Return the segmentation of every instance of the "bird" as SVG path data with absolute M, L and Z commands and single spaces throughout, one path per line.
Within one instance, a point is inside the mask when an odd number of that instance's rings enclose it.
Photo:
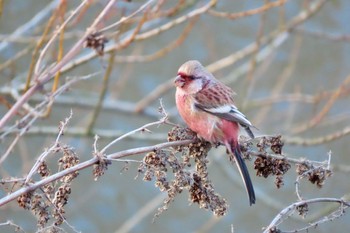
M 216 145 L 225 145 L 228 151 L 232 154 L 244 183 L 246 191 L 248 195 L 250 207 L 256 201 L 254 189 L 247 167 L 242 157 L 238 139 L 240 126 L 244 129 L 251 138 L 255 138 L 251 128 L 255 128 L 244 114 L 240 112 L 234 104 L 234 98 L 235 92 L 230 88 L 218 80 L 209 72 L 205 69 L 199 61 L 194 60 L 190 60 L 181 65 L 174 82 L 176 89 L 175 99 L 177 108 L 180 115 L 190 129 L 196 133 L 201 138 Z

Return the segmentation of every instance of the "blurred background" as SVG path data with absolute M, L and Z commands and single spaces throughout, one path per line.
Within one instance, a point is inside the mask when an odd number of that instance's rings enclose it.
M 199 60 L 207 69 L 236 92 L 236 104 L 259 130 L 255 131 L 257 135 L 281 135 L 285 142 L 283 154 L 292 158 L 304 158 L 321 162 L 327 160 L 330 150 L 333 173 L 321 189 L 303 180 L 300 187 L 303 198 L 330 197 L 340 198 L 349 193 L 350 152 L 349 135 L 350 110 L 349 106 L 350 80 L 350 2 L 345 0 L 236 1 L 224 0 L 216 1 L 192 0 L 166 1 L 152 1 L 133 17 L 118 25 L 101 31 L 95 48 L 83 48 L 73 57 L 65 62 L 57 78 L 49 80 L 27 100 L 25 105 L 0 128 L 0 179 L 20 178 L 28 174 L 40 154 L 53 145 L 59 131 L 59 123 L 74 112 L 60 141 L 73 148 L 81 162 L 92 158 L 94 135 L 99 135 L 98 147 L 102 148 L 119 136 L 161 118 L 159 113 L 160 99 L 172 122 L 184 125 L 176 111 L 172 81 L 180 65 L 191 59 Z M 72 192 L 65 208 L 66 222 L 60 227 L 67 232 L 261 232 L 282 209 L 297 201 L 294 184 L 297 176 L 294 165 L 284 177 L 284 186 L 277 190 L 273 178 L 256 177 L 252 161 L 246 161 L 257 193 L 257 203 L 250 207 L 237 169 L 229 161 L 224 148 L 210 150 L 209 176 L 217 191 L 229 204 L 228 214 L 219 218 L 195 204 L 189 205 L 187 190 L 178 196 L 168 209 L 153 221 L 157 208 L 161 207 L 165 196 L 152 182 L 143 181 L 141 176 L 135 179 L 139 163 L 113 162 L 104 175 L 95 182 L 91 167 L 83 169 L 71 185 Z M 4 116 L 28 87 L 35 85 L 36 75 L 44 73 L 61 60 L 60 56 L 72 51 L 72 46 L 83 37 L 86 31 L 109 2 L 105 0 L 87 1 L 79 8 L 83 1 L 0 0 L 0 118 Z M 109 154 L 127 149 L 166 142 L 170 125 L 149 128 L 153 133 L 137 133 L 115 144 L 105 152 Z M 0 224 L 10 220 L 26 232 L 38 231 L 36 217 L 29 211 L 19 207 L 15 200 L 0 207 Z M 115 1 L 97 25 L 98 31 L 137 11 L 146 1 Z M 37 110 L 40 114 L 31 122 L 21 120 L 30 110 L 73 78 L 91 76 L 87 79 L 77 81 L 48 104 Z M 334 221 L 326 222 L 308 232 L 347 232 L 350 227 L 350 216 L 346 214 Z M 307 226 L 307 221 L 296 214 L 279 226 L 285 231 Z M 41 53 L 60 25 L 75 11 L 75 14 L 45 52 Z M 57 164 L 60 154 L 51 153 L 46 159 L 52 173 L 57 172 Z M 326 203 L 309 207 L 310 215 L 316 216 L 330 207 Z M 1 199 L 11 190 L 20 188 L 17 184 L 5 183 L 0 190 Z M 14 232 L 14 225 L 0 225 L 0 232 Z M 141 161 L 144 155 L 136 155 L 126 158 Z M 39 61 L 37 73 L 32 67 Z M 33 176 L 34 181 L 41 179 L 37 176 Z M 20 129 L 28 127 L 24 132 Z

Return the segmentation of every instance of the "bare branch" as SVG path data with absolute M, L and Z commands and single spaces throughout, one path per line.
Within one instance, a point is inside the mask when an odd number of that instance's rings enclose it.
M 315 198 L 313 199 L 305 200 L 294 203 L 288 206 L 279 213 L 264 230 L 264 233 L 267 233 L 275 231 L 278 225 L 279 225 L 283 222 L 285 218 L 287 218 L 295 211 L 300 207 L 303 206 L 316 203 L 326 203 L 333 202 L 338 203 L 340 204 L 339 208 L 340 208 L 342 212 L 349 207 L 350 207 L 350 202 L 347 202 L 341 199 L 333 198 Z M 322 220 L 319 221 L 314 223 L 309 223 L 307 229 L 315 226 L 320 223 L 325 222 Z M 332 219 L 327 219 L 328 222 Z M 293 230 L 292 232 L 298 232 L 294 230 Z

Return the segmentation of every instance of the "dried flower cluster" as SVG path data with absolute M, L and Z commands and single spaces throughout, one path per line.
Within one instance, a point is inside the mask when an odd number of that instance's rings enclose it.
M 209 210 L 218 216 L 222 216 L 227 213 L 228 205 L 225 199 L 215 192 L 214 186 L 210 180 L 207 168 L 208 162 L 207 155 L 212 146 L 210 143 L 197 138 L 196 134 L 187 128 L 174 127 L 168 134 L 168 141 L 192 140 L 192 143 L 185 146 L 177 146 L 169 150 L 157 149 L 146 154 L 138 169 L 138 173 L 142 175 L 144 181 L 154 181 L 157 188 L 162 192 L 167 192 L 167 197 L 164 201 L 163 206 L 159 208 L 155 216 L 159 216 L 163 211 L 167 210 L 178 194 L 182 193 L 183 190 L 187 190 L 189 194 L 189 202 L 198 204 L 200 208 Z M 69 196 L 71 193 L 71 181 L 78 176 L 78 172 L 73 172 L 61 178 L 58 182 L 45 184 L 41 189 L 42 193 L 37 190 L 23 194 L 17 200 L 20 207 L 30 210 L 37 218 L 38 226 L 42 229 L 47 229 L 51 228 L 55 231 L 55 226 L 61 225 L 65 219 L 65 212 L 64 207 L 68 202 Z M 267 177 L 271 175 L 276 176 L 275 184 L 279 189 L 283 184 L 283 177 L 291 166 L 287 159 L 282 156 L 283 143 L 280 136 L 274 137 L 264 137 L 259 140 L 256 145 L 258 152 L 254 152 L 253 148 L 253 142 L 250 140 L 244 140 L 240 142 L 241 150 L 244 157 L 249 158 L 253 155 L 257 157 L 254 162 L 254 166 L 257 176 Z M 299 176 L 306 177 L 313 183 L 320 187 L 322 186 L 326 178 L 332 174 L 331 171 L 321 166 L 316 167 L 310 162 L 303 161 L 296 164 L 297 172 Z M 53 152 L 58 153 L 62 153 L 62 157 L 58 161 L 59 169 L 68 169 L 80 162 L 73 149 L 65 145 L 58 145 Z M 94 165 L 93 172 L 95 180 L 103 174 L 111 162 L 101 155 L 95 154 L 100 160 Z M 42 161 L 38 166 L 37 173 L 44 178 L 50 176 L 51 172 L 46 162 Z M 305 216 L 308 211 L 308 205 L 296 208 L 300 215 Z M 47 228 L 47 224 L 52 219 L 53 224 Z M 270 232 L 279 232 L 277 228 Z M 272 155 L 277 153 L 277 157 Z
M 283 186 L 283 175 L 289 170 L 291 166 L 289 162 L 285 158 L 279 159 L 268 156 L 268 151 L 270 150 L 274 153 L 279 155 L 282 153 L 283 143 L 280 135 L 275 137 L 264 137 L 257 143 L 257 147 L 259 151 L 259 153 L 254 163 L 254 168 L 257 172 L 256 173 L 257 176 L 261 176 L 266 178 L 271 175 L 276 176 L 275 183 L 276 187 L 279 188 Z
M 282 154 L 282 150 L 284 145 L 281 135 L 277 135 L 279 136 L 267 137 L 262 137 L 256 145 L 260 153 L 261 152 L 270 152 L 268 151 L 269 149 L 275 154 Z
M 202 208 L 211 210 L 215 215 L 222 216 L 227 212 L 227 203 L 220 195 L 215 192 L 214 187 L 208 177 L 207 165 L 208 161 L 206 158 L 207 154 L 211 148 L 211 144 L 197 138 L 196 134 L 187 128 L 174 127 L 168 134 L 168 141 L 189 140 L 195 141 L 186 146 L 181 146 L 175 147 L 173 151 L 169 152 L 163 150 L 159 150 L 148 153 L 144 158 L 143 162 L 139 167 L 139 173 L 143 174 L 143 180 L 148 181 L 155 180 L 155 185 L 161 190 L 159 191 L 167 192 L 168 196 L 164 201 L 164 205 L 160 208 L 158 210 L 157 216 L 167 209 L 176 196 L 184 190 L 189 190 L 189 201 L 192 203 L 197 203 Z M 167 170 L 171 170 L 174 178 L 170 179 L 167 174 Z M 195 170 L 187 170 L 192 166 L 191 162 L 195 163 Z M 181 152 L 181 159 L 176 156 L 177 152 Z
M 32 197 L 31 202 L 31 210 L 33 211 L 34 215 L 38 218 L 37 222 L 39 226 L 44 227 L 45 225 L 49 220 L 50 219 L 49 214 L 49 206 L 48 201 L 45 200 L 43 196 L 43 195 L 37 193 Z
M 296 166 L 296 171 L 298 175 L 305 177 L 307 177 L 310 182 L 317 185 L 317 187 L 321 188 L 324 184 L 325 180 L 332 175 L 332 171 L 322 166 L 315 167 L 314 165 L 308 162 L 303 162 L 305 163 L 298 163 Z
M 86 39 L 84 45 L 84 47 L 91 48 L 95 50 L 99 56 L 103 56 L 104 52 L 104 49 L 105 45 L 108 41 L 108 39 L 106 39 L 104 35 L 98 32 L 97 32 L 89 35 Z
M 269 233 L 279 233 L 283 232 L 280 230 L 275 226 L 273 227 L 270 229 L 269 228 Z
M 106 159 L 104 155 L 99 154 L 95 154 L 95 156 L 99 159 L 97 163 L 93 165 L 93 173 L 94 179 L 96 182 L 98 178 L 103 175 L 108 168 L 108 164 L 109 166 L 112 162 L 110 160 Z
M 305 218 L 305 217 L 307 214 L 309 210 L 308 205 L 307 203 L 306 203 L 302 205 L 298 205 L 296 208 L 296 209 L 298 213 L 298 214 L 304 218 Z
M 79 159 L 73 149 L 67 146 L 63 146 L 62 149 L 63 155 L 64 156 L 59 159 L 58 163 L 63 169 L 64 170 L 74 166 L 78 164 L 79 163 Z M 77 177 L 79 173 L 76 171 L 77 172 L 73 172 L 61 178 L 61 182 L 65 183 L 69 183 L 70 182 L 75 178 Z
M 254 162 L 254 169 L 256 170 L 256 174 L 257 176 L 261 176 L 266 178 L 271 175 L 277 176 L 276 177 L 275 183 L 277 187 L 278 188 L 279 188 L 284 185 L 283 184 L 283 175 L 289 170 L 291 166 L 287 160 L 285 159 L 278 159 L 269 157 L 262 154 L 260 154 L 256 159 Z
M 26 209 L 30 209 L 31 199 L 33 195 L 33 192 L 28 192 L 26 193 L 25 193 L 21 195 L 17 198 L 17 202 L 20 207 Z
M 37 218 L 37 223 L 39 228 L 42 229 L 48 224 L 50 218 L 54 219 L 52 223 L 56 226 L 63 224 L 65 211 L 63 207 L 67 204 L 69 196 L 71 192 L 71 181 L 78 176 L 78 172 L 73 172 L 61 178 L 58 182 L 46 184 L 39 190 L 25 193 L 18 197 L 17 201 L 20 207 L 30 210 Z M 58 165 L 62 170 L 67 169 L 79 163 L 79 160 L 73 149 L 65 145 L 59 145 L 55 150 L 56 153 L 62 153 L 62 157 L 58 161 Z M 50 169 L 45 161 L 41 161 L 36 172 L 43 178 L 48 177 L 51 173 Z M 56 229 L 54 226 L 49 229 Z

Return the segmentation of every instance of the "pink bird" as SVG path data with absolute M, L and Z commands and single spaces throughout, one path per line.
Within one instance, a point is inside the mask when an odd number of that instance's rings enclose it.
M 178 71 L 178 75 L 175 80 L 176 92 L 176 105 L 181 116 L 191 130 L 197 133 L 197 135 L 205 140 L 215 144 L 223 144 L 234 157 L 248 194 L 250 206 L 255 203 L 255 195 L 253 186 L 246 166 L 241 154 L 240 148 L 238 142 L 239 126 L 243 127 L 251 138 L 254 138 L 254 135 L 249 127 L 254 127 L 244 114 L 241 113 L 234 104 L 233 97 L 235 93 L 228 87 L 218 80 L 197 61 L 191 60 L 183 64 Z

